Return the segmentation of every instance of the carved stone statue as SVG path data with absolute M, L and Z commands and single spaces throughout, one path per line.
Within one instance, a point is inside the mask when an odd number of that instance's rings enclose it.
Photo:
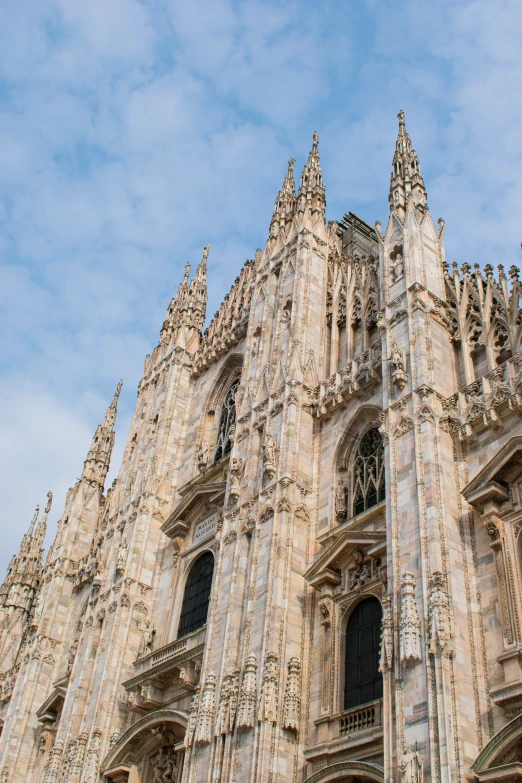
M 240 479 L 242 471 L 243 463 L 241 458 L 233 458 L 232 461 L 230 471 L 230 496 L 236 501 L 240 494 Z
M 151 759 L 154 776 L 154 783 L 174 783 L 176 776 L 178 766 L 176 754 L 172 748 L 160 748 L 157 754 Z
M 404 262 L 403 257 L 401 253 L 397 253 L 394 260 L 393 265 L 394 281 L 400 280 L 404 274 Z
M 209 451 L 208 443 L 204 440 L 203 440 L 200 447 L 198 454 L 198 467 L 200 471 L 204 471 L 208 465 Z
M 118 574 L 123 573 L 126 564 L 128 552 L 128 548 L 126 538 L 123 538 L 119 546 L 117 557 L 116 571 Z
M 347 517 L 347 488 L 345 483 L 340 479 L 338 482 L 335 494 L 335 512 L 338 523 L 341 523 L 345 521 Z
M 277 661 L 277 656 L 273 653 L 269 653 L 266 658 L 262 682 L 260 703 L 259 707 L 258 718 L 259 722 L 266 721 L 274 723 L 277 717 L 277 690 L 279 674 L 279 667 Z
M 269 476 L 267 477 L 272 478 L 276 471 L 276 458 L 275 453 L 276 449 L 275 440 L 271 434 L 268 431 L 265 435 L 263 446 L 264 466 L 264 472 Z
M 399 767 L 401 775 L 400 779 L 401 783 L 422 783 L 423 779 L 423 762 L 418 752 L 405 747 L 401 757 Z
M 150 620 L 146 620 L 145 627 L 142 633 L 142 636 L 139 655 L 140 657 L 148 654 L 152 651 L 155 637 L 156 633 L 155 629 L 150 627 Z

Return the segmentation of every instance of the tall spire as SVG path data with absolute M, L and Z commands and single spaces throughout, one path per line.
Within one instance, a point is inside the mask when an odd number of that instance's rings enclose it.
M 25 611 L 29 612 L 34 592 L 37 586 L 42 564 L 43 552 L 43 545 L 47 524 L 47 517 L 51 507 L 53 493 L 49 492 L 47 496 L 48 500 L 42 519 L 37 523 L 41 506 L 37 506 L 29 527 L 22 539 L 18 553 L 11 559 L 5 579 L 0 588 L 0 606 L 21 608 Z
M 190 326 L 194 326 L 199 332 L 205 320 L 207 299 L 208 298 L 206 281 L 207 275 L 207 262 L 210 249 L 210 245 L 208 244 L 204 247 L 202 258 L 195 275 L 189 286 L 187 299 L 189 306 L 188 313 Z
M 393 159 L 390 186 L 389 200 L 391 210 L 396 212 L 400 218 L 404 216 L 410 194 L 416 207 L 423 211 L 426 206 L 427 195 L 418 158 L 406 129 L 404 111 L 402 110 L 398 113 L 399 128 L 395 151 Z
M 293 157 L 289 160 L 288 169 L 282 187 L 277 196 L 275 201 L 275 205 L 270 227 L 270 236 L 276 237 L 279 233 L 292 218 L 295 213 L 296 205 L 296 200 L 295 185 L 293 173 L 293 169 L 295 162 L 295 158 Z
M 84 466 L 82 477 L 90 483 L 95 484 L 103 489 L 106 476 L 110 466 L 110 460 L 115 439 L 114 426 L 116 420 L 118 399 L 124 382 L 120 379 L 114 397 L 106 412 L 103 423 L 97 428 L 89 451 Z
M 325 190 L 318 150 L 319 136 L 316 130 L 313 136 L 313 144 L 306 163 L 301 174 L 300 185 L 298 195 L 298 210 L 303 213 L 308 206 L 313 212 L 319 212 L 324 214 L 326 205 L 325 198 Z

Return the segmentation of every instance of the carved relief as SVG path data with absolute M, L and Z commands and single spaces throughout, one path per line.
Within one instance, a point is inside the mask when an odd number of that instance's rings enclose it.
M 405 572 L 402 577 L 401 590 L 401 610 L 399 626 L 400 634 L 400 659 L 401 663 L 407 664 L 422 660 L 421 645 L 421 636 L 420 623 L 415 596 L 415 588 L 416 584 L 412 572 Z
M 450 655 L 452 650 L 451 643 L 449 605 L 448 597 L 443 585 L 443 575 L 439 572 L 435 572 L 432 577 L 432 583 L 428 598 L 429 637 L 428 641 L 430 654 L 436 655 L 439 651 L 443 654 Z
M 390 593 L 385 593 L 382 599 L 382 611 L 383 609 L 381 640 L 380 661 L 379 670 L 383 673 L 392 669 L 393 663 L 393 639 L 392 602 Z
M 195 738 L 196 743 L 201 744 L 208 743 L 212 741 L 214 717 L 216 678 L 214 673 L 210 672 L 207 676 L 202 689 Z
M 264 668 L 261 687 L 261 694 L 258 715 L 258 720 L 261 722 L 266 721 L 275 723 L 277 718 L 278 679 L 279 675 L 279 667 L 277 662 L 278 656 L 273 653 L 269 653 L 266 658 Z
M 283 704 L 283 718 L 282 722 L 283 728 L 295 730 L 299 728 L 301 692 L 300 682 L 301 680 L 301 663 L 297 657 L 292 657 L 288 664 L 288 672 Z
M 256 655 L 252 652 L 248 657 L 244 669 L 238 708 L 237 721 L 238 727 L 250 728 L 254 726 L 257 688 L 257 669 L 258 667 Z

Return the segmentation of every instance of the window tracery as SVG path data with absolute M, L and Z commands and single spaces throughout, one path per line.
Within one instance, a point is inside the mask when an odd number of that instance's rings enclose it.
M 232 444 L 231 437 L 231 431 L 236 419 L 236 407 L 235 403 L 237 391 L 241 380 L 238 377 L 233 383 L 224 399 L 221 411 L 214 460 L 216 462 L 231 451 Z
M 361 439 L 354 462 L 353 471 L 353 512 L 354 516 L 376 505 L 385 499 L 385 485 L 384 452 L 382 437 L 377 427 L 372 427 Z

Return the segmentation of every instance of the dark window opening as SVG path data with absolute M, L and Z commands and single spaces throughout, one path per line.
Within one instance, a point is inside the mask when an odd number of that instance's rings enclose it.
M 211 552 L 204 552 L 192 566 L 186 582 L 178 629 L 178 638 L 192 632 L 205 625 L 208 611 L 214 564 L 214 558 Z
M 383 682 L 379 667 L 382 608 L 377 598 L 371 596 L 358 604 L 349 619 L 346 634 L 344 709 L 347 710 L 376 700 L 383 697 Z

